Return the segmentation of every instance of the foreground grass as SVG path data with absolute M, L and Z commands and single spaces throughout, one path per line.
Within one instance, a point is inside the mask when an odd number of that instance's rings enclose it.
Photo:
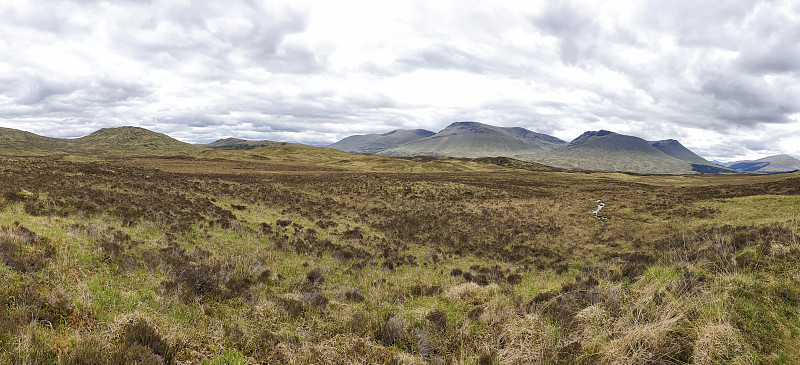
M 360 158 L 338 164 L 327 150 L 322 166 L 303 153 L 281 150 L 273 156 L 265 149 L 204 159 L 146 159 L 100 161 L 42 158 L 2 158 L 0 170 L 0 289 L 0 364 L 191 363 L 225 364 L 268 363 L 432 363 L 436 364 L 625 363 L 790 363 L 799 357 L 798 320 L 798 197 L 800 186 L 797 176 L 667 177 L 525 171 L 461 160 L 403 160 Z M 590 213 L 598 199 L 606 204 L 599 219 Z

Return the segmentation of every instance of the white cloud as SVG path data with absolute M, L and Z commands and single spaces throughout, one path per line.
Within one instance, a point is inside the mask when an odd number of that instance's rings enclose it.
M 605 3 L 551 0 L 533 1 L 300 1 L 159 2 L 121 1 L 0 1 L 0 12 L 6 15 L 0 25 L 0 126 L 22 129 L 49 136 L 74 137 L 105 126 L 140 125 L 194 143 L 232 136 L 323 144 L 351 134 L 382 132 L 403 127 L 437 130 L 456 120 L 473 120 L 507 126 L 521 126 L 569 140 L 586 130 L 607 129 L 651 139 L 675 138 L 704 156 L 728 160 L 776 152 L 797 155 L 800 53 L 796 40 L 800 36 L 799 9 L 792 1 L 743 1 L 709 3 L 617 0 Z

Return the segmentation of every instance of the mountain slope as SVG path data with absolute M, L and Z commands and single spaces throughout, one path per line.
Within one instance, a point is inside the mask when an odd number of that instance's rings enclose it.
M 7 128 L 0 128 L 0 153 L 10 155 L 45 155 L 52 152 L 49 151 L 63 148 L 65 140 L 54 138 L 40 136 L 30 132 Z
M 522 155 L 517 157 L 523 160 L 536 162 L 556 167 L 595 170 L 666 174 L 684 174 L 695 173 L 691 162 L 681 160 L 665 153 L 654 147 L 648 142 L 640 138 L 615 133 L 609 131 L 601 130 L 586 132 L 571 142 L 564 148 L 537 154 Z
M 710 162 L 691 151 L 674 139 L 666 139 L 668 140 L 654 141 L 649 142 L 652 146 L 670 156 L 693 163 L 700 164 L 712 164 Z
M 179 141 L 163 134 L 150 131 L 146 129 L 137 127 L 103 128 L 87 136 L 73 139 L 61 139 L 38 136 L 32 133 L 10 129 L 0 129 L 0 153 L 7 154 L 37 155 L 56 154 L 73 154 L 115 156 L 148 155 L 175 155 L 195 153 L 203 150 L 203 148 Z
M 696 154 L 684 146 L 676 140 L 672 139 L 665 140 L 648 142 L 654 147 L 664 153 L 675 158 L 692 163 L 694 170 L 703 173 L 735 173 L 738 172 L 707 160 Z
M 479 157 L 495 157 L 500 156 L 509 157 L 523 153 L 531 153 L 551 150 L 563 146 L 566 142 L 551 136 L 530 131 L 519 127 L 511 128 L 498 127 L 475 122 L 456 122 L 439 132 L 429 137 L 405 144 L 395 148 L 385 150 L 379 153 L 389 156 L 420 156 Z
M 253 140 L 247 140 L 235 138 L 227 138 L 225 139 L 221 139 L 211 143 L 205 144 L 198 144 L 195 146 L 212 149 L 225 150 L 249 150 L 262 147 L 286 145 L 290 143 L 284 142 L 278 142 L 266 140 L 255 141 Z
M 744 172 L 767 173 L 773 173 L 790 172 L 800 170 L 800 160 L 788 155 L 783 154 L 771 156 L 756 160 L 737 161 L 726 164 L 727 167 Z
M 350 136 L 328 146 L 330 148 L 353 153 L 378 153 L 387 149 L 390 149 L 434 135 L 436 133 L 422 129 L 414 129 L 412 130 L 396 130 L 382 134 L 376 134 L 358 135 Z

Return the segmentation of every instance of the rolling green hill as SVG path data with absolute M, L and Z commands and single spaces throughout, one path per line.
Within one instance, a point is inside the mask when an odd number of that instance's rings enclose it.
M 179 155 L 200 152 L 204 148 L 179 141 L 163 134 L 150 131 L 146 129 L 137 127 L 103 128 L 87 136 L 73 139 L 63 139 L 44 137 L 24 131 L 4 128 L 0 129 L 0 153 L 7 155 L 39 155 L 62 154 L 117 156 L 146 155 Z
M 65 144 L 66 140 L 59 139 L 40 136 L 26 131 L 8 128 L 0 128 L 0 154 L 9 155 L 46 155 L 63 149 Z
M 197 146 L 205 148 L 221 150 L 249 150 L 262 147 L 287 145 L 291 143 L 283 142 L 278 142 L 266 140 L 247 140 L 235 138 L 227 138 L 225 139 L 221 139 L 211 143 L 203 144 L 197 144 Z

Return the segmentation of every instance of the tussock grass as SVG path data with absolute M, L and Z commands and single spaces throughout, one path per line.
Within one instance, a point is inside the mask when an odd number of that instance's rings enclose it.
M 351 363 L 490 364 L 787 363 L 800 356 L 799 228 L 796 201 L 800 188 L 797 176 L 710 176 L 664 177 L 515 170 L 475 161 L 443 160 L 419 161 L 369 157 L 342 162 L 340 152 L 326 151 L 320 163 L 292 147 L 223 152 L 205 157 L 116 159 L 0 158 L 0 363 L 209 363 Z M 603 224 L 590 213 L 598 198 L 605 202 Z

